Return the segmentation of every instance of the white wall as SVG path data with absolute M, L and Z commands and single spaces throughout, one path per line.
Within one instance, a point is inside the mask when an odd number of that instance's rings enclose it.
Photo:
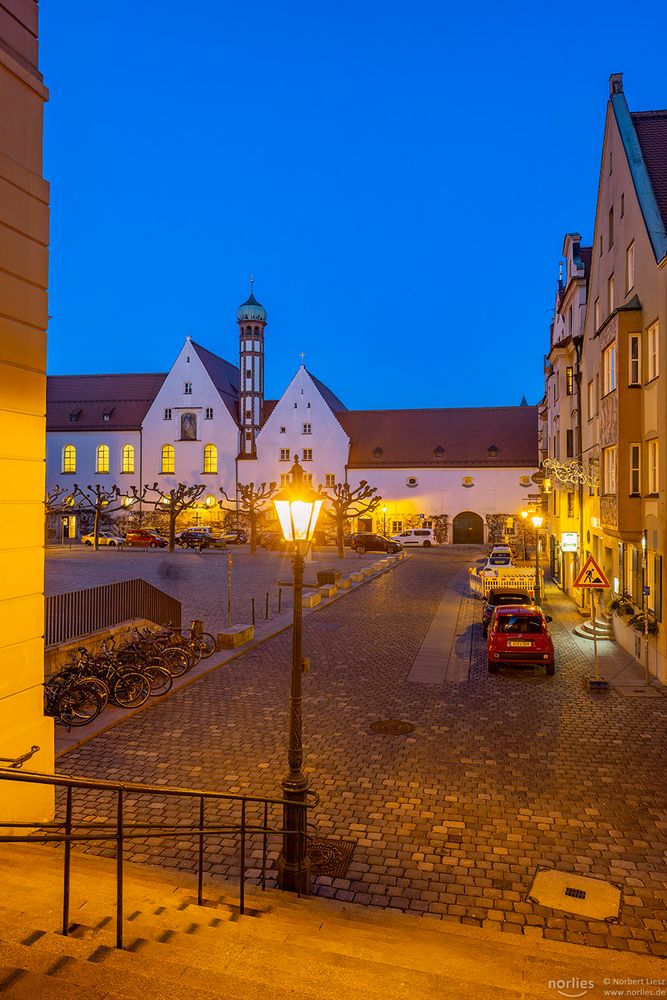
M 51 489 L 57 484 L 68 487 L 76 483 L 82 486 L 99 483 L 110 486 L 116 484 L 124 491 L 139 483 L 140 443 L 140 431 L 73 431 L 50 432 L 47 436 L 47 489 Z M 63 447 L 70 444 L 77 449 L 76 473 L 62 473 Z M 122 474 L 122 449 L 127 443 L 135 447 L 135 474 Z M 109 446 L 109 474 L 96 473 L 96 457 L 97 447 L 102 444 Z

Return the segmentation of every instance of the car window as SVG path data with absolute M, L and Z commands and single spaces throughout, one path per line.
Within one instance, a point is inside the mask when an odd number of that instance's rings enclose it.
M 498 618 L 497 630 L 502 633 L 523 634 L 537 634 L 543 632 L 542 620 L 538 617 L 503 615 Z
M 519 594 L 495 594 L 492 603 L 496 605 L 509 605 L 531 603 L 527 595 Z

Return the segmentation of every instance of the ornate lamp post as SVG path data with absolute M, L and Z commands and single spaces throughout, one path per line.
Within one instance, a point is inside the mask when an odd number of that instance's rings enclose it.
M 389 509 L 385 506 L 382 506 L 381 510 L 383 515 L 383 535 L 386 536 L 386 517 L 387 509 Z
M 540 580 L 540 562 L 539 558 L 540 544 L 539 530 L 543 522 L 543 517 L 540 515 L 534 515 L 530 518 L 535 529 L 535 603 L 539 605 L 541 603 Z
M 526 522 L 528 515 L 528 511 L 524 509 L 520 511 L 521 513 L 523 532 L 523 558 L 524 562 L 527 561 L 526 546 Z
M 281 490 L 273 500 L 284 537 L 292 546 L 293 588 L 293 617 L 291 687 L 289 706 L 288 769 L 281 783 L 285 801 L 283 819 L 283 849 L 278 864 L 279 875 L 278 884 L 282 890 L 306 893 L 310 893 L 310 864 L 307 848 L 307 811 L 305 807 L 309 782 L 303 771 L 302 721 L 302 675 L 303 667 L 302 644 L 302 601 L 304 566 L 304 557 L 311 542 L 324 498 L 303 483 L 303 472 L 297 458 L 291 470 L 291 484 Z

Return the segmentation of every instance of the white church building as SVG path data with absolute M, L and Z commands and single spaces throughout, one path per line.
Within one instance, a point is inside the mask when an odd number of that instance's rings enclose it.
M 420 521 L 427 524 L 438 515 L 447 515 L 447 543 L 480 543 L 487 540 L 491 515 L 515 516 L 536 490 L 530 477 L 538 467 L 537 408 L 528 406 L 387 410 L 351 410 L 302 364 L 278 401 L 264 399 L 264 378 L 266 311 L 252 293 L 236 312 L 239 329 L 239 363 L 238 367 L 187 338 L 169 373 L 49 376 L 47 386 L 47 487 L 96 484 L 118 485 L 123 493 L 156 482 L 166 491 L 178 484 L 207 483 L 200 510 L 183 514 L 183 526 L 219 519 L 220 486 L 232 497 L 238 483 L 285 482 L 295 457 L 300 459 L 309 482 L 316 488 L 347 481 L 354 489 L 362 479 L 376 488 L 383 502 L 373 514 L 362 518 L 349 529 L 397 532 Z M 64 519 L 64 534 L 77 535 L 76 518 Z

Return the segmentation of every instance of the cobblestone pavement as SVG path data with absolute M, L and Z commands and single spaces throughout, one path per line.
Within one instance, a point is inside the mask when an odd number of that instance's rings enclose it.
M 667 956 L 666 842 L 667 802 L 664 780 L 666 699 L 625 698 L 616 692 L 590 693 L 583 682 L 590 673 L 590 654 L 569 633 L 575 620 L 570 604 L 555 590 L 549 592 L 557 652 L 557 675 L 550 679 L 541 671 L 504 670 L 489 676 L 479 622 L 480 604 L 460 591 L 462 552 L 420 553 L 305 622 L 304 646 L 314 665 L 304 680 L 304 740 L 307 771 L 321 801 L 311 815 L 318 838 L 343 838 L 356 844 L 345 878 L 318 877 L 313 888 L 317 895 L 419 913 L 438 919 L 482 925 L 511 933 Z M 60 759 L 61 770 L 77 774 L 276 796 L 285 767 L 291 635 L 287 632 Z M 624 888 L 620 921 L 595 921 L 538 905 L 527 899 L 535 872 L 540 866 L 614 881 Z M 439 685 L 407 682 L 411 666 L 450 580 L 452 600 L 460 606 L 458 648 L 472 651 L 468 676 Z M 186 840 L 171 844 L 135 842 L 129 858 L 187 869 L 194 866 L 195 845 Z M 208 845 L 208 870 L 233 877 L 239 870 L 235 843 L 213 835 Z M 411 721 L 415 730 L 403 737 L 377 735 L 369 727 L 381 718 Z M 113 816 L 112 798 L 91 792 L 77 807 L 89 816 Z M 185 818 L 176 801 L 157 805 L 165 817 Z
M 232 560 L 232 625 L 252 622 L 252 599 L 255 599 L 256 621 L 265 620 L 267 593 L 269 598 L 269 620 L 277 615 L 279 603 L 279 582 L 292 580 L 290 557 L 281 552 L 258 549 L 254 557 L 247 546 L 231 546 L 226 550 L 206 550 L 200 553 L 190 550 L 177 550 L 173 553 L 158 550 L 101 548 L 98 552 L 76 544 L 71 549 L 64 547 L 47 549 L 45 592 L 49 595 L 137 578 L 141 578 L 179 600 L 182 605 L 182 621 L 185 626 L 193 619 L 204 619 L 206 630 L 216 633 L 227 625 L 228 554 Z M 316 549 L 305 568 L 305 580 L 314 582 L 317 570 L 332 568 L 347 575 L 382 558 L 384 553 L 370 553 L 362 557 L 349 550 L 343 560 L 338 559 L 335 547 Z M 282 612 L 292 607 L 291 589 L 282 586 L 280 597 Z

